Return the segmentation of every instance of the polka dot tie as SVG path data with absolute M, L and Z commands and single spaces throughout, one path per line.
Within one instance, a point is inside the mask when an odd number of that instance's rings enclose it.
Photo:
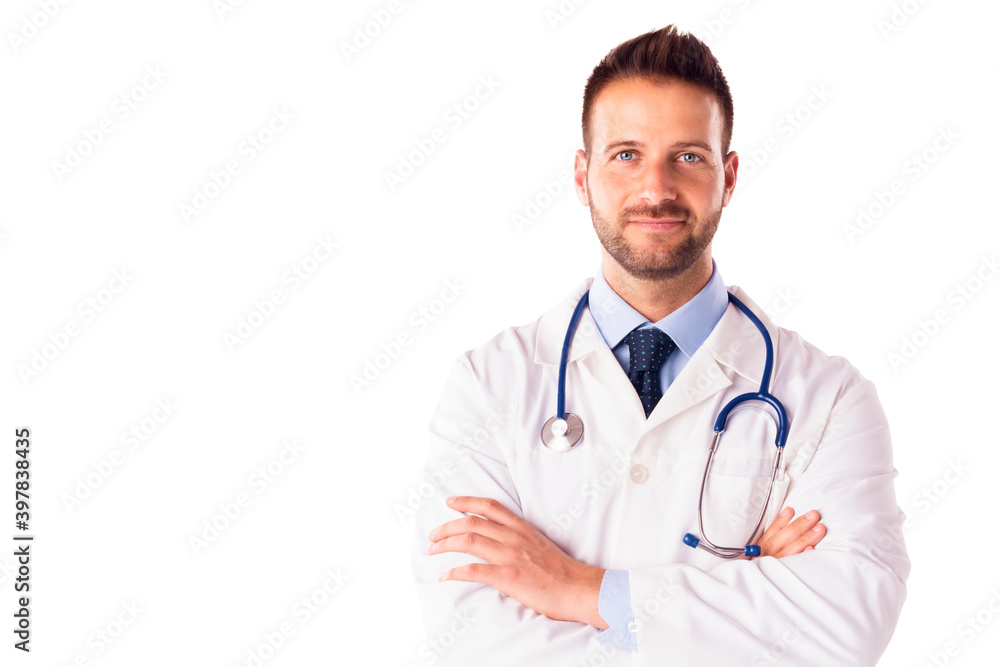
M 676 345 L 669 336 L 655 326 L 651 328 L 634 330 L 627 335 L 625 339 L 629 346 L 629 378 L 639 394 L 647 419 L 662 396 L 660 386 L 660 370 L 667 357 L 676 349 Z

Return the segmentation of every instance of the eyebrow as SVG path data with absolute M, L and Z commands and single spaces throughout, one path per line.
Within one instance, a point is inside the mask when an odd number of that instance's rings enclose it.
M 622 148 L 635 148 L 642 147 L 643 143 L 633 140 L 619 140 L 612 142 L 605 147 L 603 153 L 605 155 Z M 681 141 L 673 144 L 670 148 L 698 148 L 712 154 L 715 150 L 705 142 L 697 141 Z

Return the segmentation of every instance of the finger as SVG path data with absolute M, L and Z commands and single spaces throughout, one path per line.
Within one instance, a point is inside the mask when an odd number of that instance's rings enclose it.
M 787 525 L 794 515 L 794 509 L 790 507 L 785 507 L 777 516 L 758 541 L 758 543 L 769 542 L 777 535 L 779 531 Z
M 431 544 L 428 549 L 428 554 L 436 554 L 448 552 L 464 553 L 486 561 L 491 564 L 495 564 L 502 560 L 509 549 L 502 543 L 475 533 L 463 533 L 463 534 L 443 539 Z
M 798 554 L 810 549 L 813 549 L 826 534 L 826 527 L 822 524 L 818 524 L 800 537 L 784 546 L 777 555 L 778 558 L 785 556 Z
M 796 539 L 809 531 L 817 524 L 820 519 L 819 513 L 815 510 L 811 510 L 797 518 L 788 525 L 781 531 L 781 535 L 786 542 Z
M 826 527 L 818 521 L 818 512 L 815 519 L 804 516 L 799 519 L 807 519 L 798 525 L 794 522 L 783 531 L 789 533 L 778 537 L 782 540 L 780 545 L 773 548 L 776 558 L 800 553 L 808 547 L 813 547 L 821 541 L 826 534 Z
M 470 496 L 453 496 L 446 500 L 449 507 L 459 511 L 475 513 L 501 525 L 514 523 L 524 520 L 495 499 Z
M 798 545 L 797 541 L 814 527 L 819 520 L 819 513 L 813 509 L 789 523 L 786 518 L 794 514 L 793 508 L 786 508 L 792 511 L 780 518 L 780 521 L 787 524 L 779 527 L 779 519 L 775 521 L 759 542 L 762 554 L 777 557 L 800 552 L 803 545 L 799 546 L 799 550 L 791 551 L 793 545 Z
M 814 548 L 827 534 L 827 527 L 821 523 L 817 523 L 808 534 L 804 535 L 801 539 L 808 545 L 803 550 Z
M 430 532 L 427 538 L 432 542 L 467 533 L 475 533 L 501 542 L 506 541 L 512 531 L 508 528 L 477 515 L 472 514 L 444 523 Z
M 439 577 L 439 581 L 444 581 L 449 580 L 484 583 L 493 586 L 497 582 L 498 570 L 498 566 L 479 563 L 471 563 L 447 570 Z

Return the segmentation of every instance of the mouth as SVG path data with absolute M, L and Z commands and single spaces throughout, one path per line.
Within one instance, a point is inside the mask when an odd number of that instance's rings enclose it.
M 630 220 L 630 224 L 636 225 L 646 229 L 662 231 L 667 231 L 684 224 L 684 220 L 668 219 L 642 218 Z

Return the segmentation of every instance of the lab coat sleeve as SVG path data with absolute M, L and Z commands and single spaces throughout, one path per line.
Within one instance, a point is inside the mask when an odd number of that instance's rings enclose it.
M 499 666 L 546 664 L 576 666 L 599 630 L 584 623 L 560 621 L 546 618 L 486 584 L 455 581 L 438 582 L 438 577 L 450 568 L 482 560 L 463 553 L 427 554 L 428 534 L 435 527 L 464 515 L 447 507 L 444 500 L 451 495 L 468 495 L 494 498 L 518 515 L 524 516 L 502 443 L 513 437 L 517 414 L 511 414 L 512 407 L 493 400 L 465 356 L 457 361 L 431 423 L 429 452 L 424 475 L 432 489 L 416 513 L 412 568 L 428 640 L 420 650 L 418 664 L 433 664 L 438 667 L 478 665 Z
M 783 506 L 793 506 L 798 514 L 816 508 L 829 532 L 815 549 L 781 559 L 770 557 L 721 561 L 706 571 L 683 563 L 630 569 L 633 611 L 638 625 L 638 665 L 749 664 L 753 667 L 775 664 L 825 666 L 874 665 L 889 643 L 903 603 L 910 566 L 902 536 L 903 513 L 896 504 L 891 446 L 888 424 L 872 383 L 862 379 L 844 392 L 834 405 L 811 460 L 790 486 Z

